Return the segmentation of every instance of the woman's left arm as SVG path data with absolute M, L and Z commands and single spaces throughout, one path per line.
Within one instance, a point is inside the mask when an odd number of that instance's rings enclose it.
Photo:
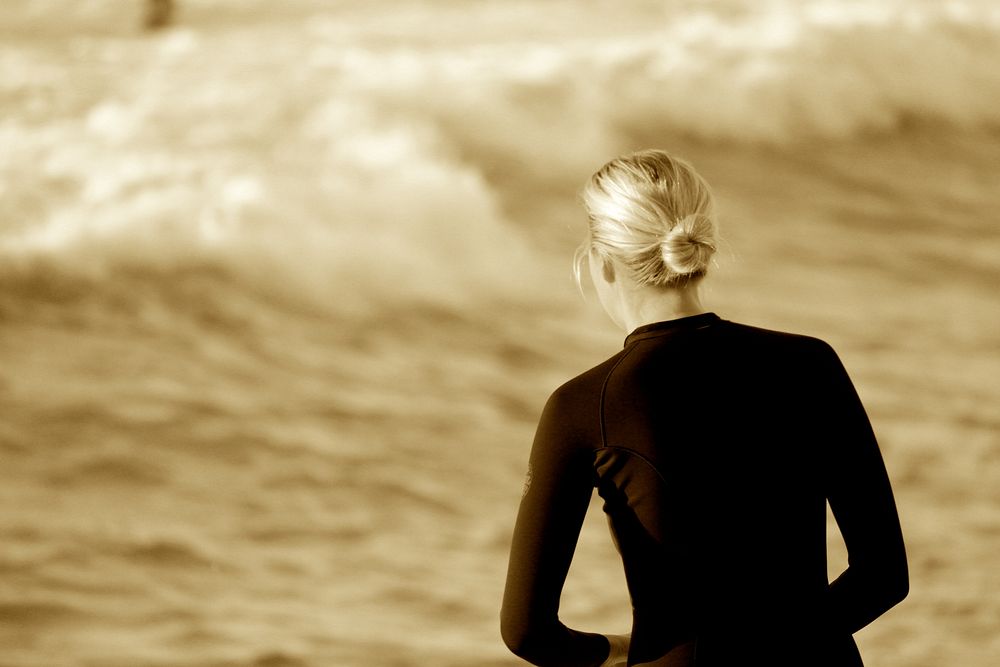
M 559 389 L 548 399 L 537 429 L 529 461 L 529 471 L 514 530 L 501 616 L 501 631 L 505 644 L 519 657 L 539 667 L 598 667 L 608 660 L 611 647 L 606 636 L 573 630 L 561 623 L 558 617 L 559 600 L 593 490 L 592 454 L 590 448 L 575 434 L 578 412 L 564 390 Z

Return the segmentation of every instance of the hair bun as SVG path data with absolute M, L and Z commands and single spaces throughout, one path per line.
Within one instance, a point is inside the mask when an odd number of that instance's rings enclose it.
M 705 275 L 717 244 L 714 199 L 708 184 L 690 164 L 661 150 L 645 150 L 617 158 L 607 163 L 590 178 L 583 193 L 589 223 L 587 249 L 617 260 L 627 268 L 629 277 L 636 285 L 674 286 Z
M 687 275 L 705 271 L 712 256 L 716 249 L 716 230 L 714 222 L 710 217 L 699 214 L 691 214 L 677 221 L 660 244 L 663 260 L 668 269 L 676 274 Z

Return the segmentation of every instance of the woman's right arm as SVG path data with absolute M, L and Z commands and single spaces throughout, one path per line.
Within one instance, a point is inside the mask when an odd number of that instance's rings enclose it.
M 833 629 L 853 633 L 862 628 L 906 597 L 909 588 L 907 559 L 894 497 L 882 456 L 869 420 L 853 384 L 840 360 L 831 347 L 827 346 L 825 367 L 830 375 L 823 379 L 826 389 L 821 395 L 826 423 L 817 424 L 826 433 L 827 455 L 827 497 L 848 551 L 848 567 L 829 587 L 827 611 Z
M 593 471 L 590 444 L 578 438 L 579 407 L 558 389 L 548 400 L 537 428 L 529 460 L 530 475 L 526 483 L 515 523 L 501 613 L 501 631 L 503 639 L 511 651 L 528 662 L 543 667 L 611 667 L 623 663 L 610 662 L 609 653 L 613 646 L 610 638 L 599 634 L 578 631 L 565 626 L 558 618 L 560 597 L 593 490 Z

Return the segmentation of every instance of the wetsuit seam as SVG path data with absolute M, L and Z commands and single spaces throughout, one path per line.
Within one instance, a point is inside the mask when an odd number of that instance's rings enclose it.
M 633 455 L 641 460 L 649 466 L 657 475 L 665 485 L 670 486 L 663 474 L 654 462 L 641 453 L 628 447 L 610 445 L 606 445 L 597 450 L 598 451 L 605 449 L 622 451 L 628 454 Z
M 678 320 L 667 320 L 638 327 L 625 337 L 625 348 L 630 343 L 649 338 L 702 329 L 710 328 L 729 321 L 722 318 L 713 312 L 682 318 Z M 696 326 L 692 319 L 706 317 L 706 320 Z M 708 318 L 709 314 L 713 317 Z
M 643 341 L 661 337 L 682 334 L 686 331 L 696 331 L 718 327 L 723 324 L 729 323 L 729 320 L 720 319 L 698 326 L 687 329 L 652 330 L 636 334 L 636 333 L 631 334 L 626 338 L 633 338 L 628 343 L 630 346 Z
M 605 403 L 607 388 L 610 378 L 618 367 L 629 355 L 635 348 L 635 344 L 621 353 L 621 357 L 609 370 L 602 384 L 599 405 L 599 417 L 601 437 L 601 448 L 607 447 L 605 411 Z

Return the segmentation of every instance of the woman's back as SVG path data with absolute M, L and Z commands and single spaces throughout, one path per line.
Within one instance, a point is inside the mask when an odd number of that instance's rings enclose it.
M 723 652 L 746 659 L 747 641 L 769 654 L 768 664 L 779 664 L 785 654 L 793 664 L 821 664 L 820 657 L 836 652 L 842 657 L 832 664 L 860 664 L 847 632 L 827 634 L 826 493 L 831 483 L 857 484 L 857 479 L 828 477 L 852 447 L 878 447 L 829 346 L 815 339 L 739 325 L 705 315 L 641 328 L 628 337 L 623 353 L 604 381 L 603 440 L 595 455 L 598 486 L 622 552 L 636 616 L 632 648 L 637 658 L 662 654 L 665 627 L 685 628 L 691 638 L 699 637 L 699 662 L 710 664 L 709 655 Z M 836 428 L 852 430 L 843 440 L 828 438 Z
M 563 385 L 548 402 L 532 453 L 533 480 L 523 503 L 532 504 L 531 487 L 543 486 L 533 511 L 546 527 L 545 547 L 515 541 L 508 581 L 508 598 L 520 595 L 513 588 L 531 581 L 532 573 L 518 571 L 519 562 L 537 572 L 560 568 L 566 545 L 575 543 L 579 528 L 573 510 L 560 517 L 573 485 L 597 486 L 624 564 L 635 616 L 629 664 L 710 666 L 743 664 L 852 666 L 862 664 L 851 634 L 906 594 L 905 557 L 888 480 L 868 419 L 834 351 L 818 339 L 740 325 L 706 313 L 640 327 L 628 336 L 621 353 Z M 831 588 L 827 580 L 825 510 L 827 497 L 844 529 L 851 556 L 851 576 Z M 553 590 L 534 584 L 536 600 L 557 594 L 562 582 Z M 568 494 L 557 503 L 545 498 L 555 484 Z

